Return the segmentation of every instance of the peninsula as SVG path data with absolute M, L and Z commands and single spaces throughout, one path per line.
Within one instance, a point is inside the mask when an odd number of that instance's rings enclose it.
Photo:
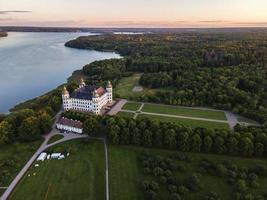
M 7 37 L 9 35 L 5 32 L 0 32 L 0 37 Z

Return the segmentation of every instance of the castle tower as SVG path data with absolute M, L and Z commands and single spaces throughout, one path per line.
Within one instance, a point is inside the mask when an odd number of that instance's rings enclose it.
M 112 103 L 113 101 L 113 89 L 112 85 L 110 81 L 108 81 L 108 83 L 106 87 L 107 94 L 108 98 L 108 103 Z
M 69 96 L 70 98 L 69 93 L 65 86 L 64 87 L 62 92 L 62 96 L 63 106 L 64 110 L 69 110 L 70 109 L 69 100 Z
M 93 92 L 92 102 L 93 106 L 93 110 L 94 114 L 99 115 L 100 113 L 99 97 L 99 96 L 96 90 Z
M 85 87 L 84 86 L 86 85 L 83 78 L 80 79 L 79 88 Z

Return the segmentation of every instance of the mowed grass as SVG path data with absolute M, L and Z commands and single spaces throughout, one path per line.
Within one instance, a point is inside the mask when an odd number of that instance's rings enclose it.
M 0 170 L 1 172 L 5 172 L 6 176 L 5 177 L 1 176 L 0 179 L 0 187 L 6 187 L 10 184 L 17 174 L 23 167 L 39 147 L 43 141 L 44 140 L 39 140 L 39 141 L 27 143 L 19 143 L 7 145 L 4 145 L 0 146 Z M 3 188 L 2 190 L 1 188 L 0 193 L 0 194 L 4 192 Z
M 122 98 L 127 98 L 131 96 L 134 96 L 142 94 L 142 92 L 134 92 L 132 91 L 134 87 L 134 86 L 138 85 L 141 74 L 134 74 L 133 76 L 127 77 L 123 77 L 118 83 L 118 84 L 114 90 L 115 95 L 116 95 Z
M 210 119 L 222 120 L 226 120 L 226 117 L 224 113 L 225 112 L 219 111 L 203 110 L 199 109 L 195 109 L 182 107 L 178 107 L 165 105 L 145 104 L 143 108 L 142 109 L 143 112 L 157 113 L 164 114 L 177 115 L 191 117 L 203 118 Z
M 136 111 L 140 108 L 142 104 L 141 103 L 133 102 L 129 102 L 125 104 L 122 108 L 122 109 L 127 110 Z
M 124 117 L 133 118 L 134 117 L 134 113 L 132 113 L 120 111 L 121 112 L 117 113 L 117 116 Z
M 65 137 L 62 135 L 57 134 L 57 135 L 52 136 L 49 140 L 48 143 L 49 144 L 51 144 Z
M 121 146 L 117 146 L 111 145 L 109 148 L 109 178 L 110 196 L 110 200 L 140 200 L 144 199 L 143 194 L 139 191 L 140 182 L 142 175 L 138 167 L 137 158 L 137 152 L 134 151 L 134 149 Z
M 137 118 L 140 119 L 147 118 L 158 121 L 165 122 L 169 122 L 173 123 L 190 127 L 194 128 L 198 127 L 209 128 L 226 129 L 229 129 L 229 127 L 228 123 L 224 123 L 207 121 L 195 120 L 189 119 L 185 119 L 173 117 L 158 116 L 154 115 L 143 114 L 139 114 Z
M 149 153 L 151 155 L 163 157 L 181 153 L 181 152 L 156 149 L 150 149 L 141 147 L 123 146 L 116 146 L 112 145 L 109 147 L 110 177 L 110 200 L 128 200 L 145 199 L 144 195 L 140 187 L 141 183 L 144 179 L 143 169 L 140 167 L 140 163 L 138 161 L 138 156 L 143 152 Z M 181 161 L 177 160 L 177 163 L 184 166 L 186 170 L 183 172 L 176 172 L 175 175 L 178 179 L 182 181 L 189 177 L 192 174 L 197 172 L 199 168 L 199 162 L 205 159 L 217 164 L 227 161 L 240 167 L 253 167 L 257 165 L 267 166 L 267 160 L 243 158 L 209 154 L 191 153 L 182 153 L 190 156 L 192 162 Z M 215 192 L 223 199 L 232 199 L 233 185 L 227 183 L 227 179 L 224 177 L 220 177 L 203 174 L 200 177 L 201 184 L 203 185 L 203 189 L 199 192 L 191 192 L 182 199 L 192 200 L 199 199 L 211 191 Z M 267 185 L 267 178 L 260 178 L 259 181 L 260 185 L 258 189 L 252 191 L 259 194 L 261 194 L 265 192 Z
M 2 196 L 6 189 L 1 189 L 0 187 L 0 198 Z
M 41 162 L 38 168 L 31 167 L 17 187 L 15 189 L 11 196 L 10 200 L 19 200 L 23 199 L 32 200 L 54 199 L 61 200 L 75 199 L 84 200 L 96 200 L 105 199 L 105 164 L 104 147 L 103 142 L 79 140 L 73 140 L 53 147 L 49 150 L 53 152 L 65 151 L 70 152 L 70 156 L 62 160 L 52 160 Z M 36 176 L 32 175 L 36 172 Z M 31 176 L 27 177 L 29 173 Z

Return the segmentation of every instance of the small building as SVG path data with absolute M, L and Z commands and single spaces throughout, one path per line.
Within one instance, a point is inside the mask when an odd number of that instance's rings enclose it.
M 47 153 L 43 152 L 44 153 L 41 153 L 37 159 L 37 161 L 44 161 L 46 159 Z
M 79 134 L 82 134 L 83 133 L 83 129 L 82 126 L 83 126 L 82 122 L 75 120 L 70 119 L 62 117 L 63 118 L 60 118 L 56 124 L 57 129 L 64 131 L 71 132 Z

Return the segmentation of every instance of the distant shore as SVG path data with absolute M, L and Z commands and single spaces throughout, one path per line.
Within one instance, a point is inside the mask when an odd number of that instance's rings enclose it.
M 0 32 L 0 37 L 7 37 L 8 35 L 8 33 L 4 32 Z

